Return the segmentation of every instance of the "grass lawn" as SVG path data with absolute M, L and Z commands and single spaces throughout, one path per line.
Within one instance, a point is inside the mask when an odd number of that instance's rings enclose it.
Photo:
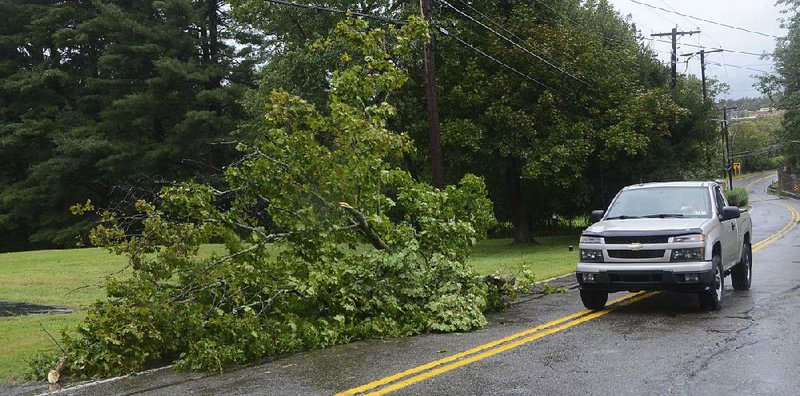
M 20 301 L 51 305 L 62 305 L 71 307 L 84 308 L 104 295 L 102 284 L 103 277 L 119 270 L 124 266 L 125 258 L 113 255 L 100 248 L 88 248 L 90 249 L 48 250 L 0 254 L 0 300 Z
M 0 300 L 6 300 L 73 307 L 84 310 L 93 302 L 104 297 L 102 285 L 105 276 L 118 271 L 124 267 L 125 259 L 95 248 L 64 250 L 49 250 L 0 254 Z M 578 252 L 568 252 L 568 245 L 577 245 L 578 236 L 564 237 L 538 237 L 536 245 L 513 245 L 510 239 L 481 241 L 475 248 L 470 262 L 479 274 L 504 273 L 516 273 L 524 265 L 533 270 L 538 280 L 573 272 Z M 75 327 L 84 316 L 84 311 L 71 314 L 55 315 L 35 315 L 0 318 L 0 383 L 14 383 L 25 382 L 29 367 L 25 360 L 37 352 L 56 349 L 42 327 L 58 339 L 61 330 Z M 201 250 L 201 254 L 209 254 L 220 247 L 209 245 Z
M 61 329 L 75 328 L 85 315 L 84 311 L 72 314 L 50 315 L 35 315 L 0 318 L 0 345 L 2 345 L 2 352 L 0 352 L 0 383 L 4 384 L 29 382 L 27 377 L 30 370 L 28 361 L 34 353 L 52 350 L 57 350 L 47 334 L 43 331 L 42 327 L 59 340 Z
M 514 245 L 510 239 L 484 240 L 475 247 L 470 263 L 479 274 L 491 274 L 497 272 L 502 274 L 517 273 L 523 265 L 534 271 L 537 280 L 542 280 L 565 274 L 574 271 L 578 258 L 577 248 L 579 236 L 569 236 L 543 237 L 535 238 L 537 244 L 521 245 Z M 568 249 L 569 244 L 575 246 L 575 250 L 570 253 Z
M 95 301 L 104 297 L 103 283 L 106 276 L 119 271 L 124 267 L 125 259 L 98 248 L 47 250 L 0 254 L 0 300 L 17 301 L 40 304 L 66 306 L 84 310 Z M 24 383 L 30 366 L 25 361 L 37 352 L 57 349 L 42 328 L 43 327 L 58 339 L 62 329 L 74 328 L 86 314 L 81 311 L 71 314 L 0 317 L 0 379 L 0 383 Z M 210 245 L 201 249 L 201 254 L 209 254 L 220 247 Z

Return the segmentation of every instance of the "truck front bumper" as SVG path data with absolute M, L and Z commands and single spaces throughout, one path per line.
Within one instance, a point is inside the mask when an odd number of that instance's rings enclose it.
M 576 272 L 576 276 L 581 289 L 612 292 L 623 291 L 638 291 L 642 290 L 653 291 L 658 290 L 684 292 L 695 292 L 708 290 L 714 278 L 714 272 L 711 261 L 667 263 L 579 263 Z

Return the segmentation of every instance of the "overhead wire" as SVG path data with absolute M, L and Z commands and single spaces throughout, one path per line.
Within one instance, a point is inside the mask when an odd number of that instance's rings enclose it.
M 779 148 L 789 142 L 778 142 L 758 149 L 745 151 L 737 153 L 732 153 L 730 157 L 745 157 L 759 155 L 775 150 Z
M 677 10 L 664 0 L 658 0 L 663 4 L 670 9 L 675 13 L 682 16 L 684 20 L 686 20 L 690 25 L 694 25 L 697 29 L 701 31 L 700 35 L 707 37 L 710 41 L 719 46 L 723 45 L 704 31 L 701 30 L 699 26 L 695 25 L 692 21 L 681 13 L 677 12 Z M 701 36 L 698 36 L 698 45 L 700 45 L 699 41 Z M 668 10 L 661 9 L 662 11 L 669 12 Z
M 668 17 L 658 14 L 655 12 L 655 8 L 649 8 L 648 11 L 671 23 L 676 26 L 678 25 L 678 22 Z
M 533 52 L 521 45 L 496 31 L 496 30 L 479 21 L 463 11 L 454 6 L 445 0 L 435 0 L 438 2 L 450 8 L 456 12 L 482 27 L 498 37 L 511 44 L 532 56 L 541 61 L 550 67 L 591 88 L 591 86 L 588 82 L 573 74 L 541 56 Z
M 709 35 L 705 30 L 700 28 L 699 26 L 695 25 L 697 30 L 701 32 L 697 37 L 697 46 L 701 46 L 701 41 L 700 43 L 701 36 L 704 36 L 710 40 L 710 41 L 721 48 L 722 44 Z M 692 20 L 685 16 L 677 10 L 664 0 L 658 0 L 668 8 L 678 15 L 682 16 L 684 20 L 685 20 L 691 24 L 693 24 Z M 721 55 L 723 59 L 723 71 L 725 74 L 727 80 L 730 80 L 730 75 L 726 65 L 728 64 L 724 52 L 722 52 Z M 661 9 L 666 12 L 670 11 Z
M 698 21 L 716 25 L 749 33 L 777 39 L 781 39 L 782 37 L 771 34 L 723 23 L 703 18 L 698 17 L 680 12 L 668 5 L 669 9 L 653 5 L 637 0 L 628 0 L 634 3 L 647 7 L 682 16 L 683 17 Z
M 764 53 L 760 54 L 751 52 L 737 50 L 729 49 L 718 47 L 709 47 L 700 45 L 688 44 L 684 43 L 683 45 L 690 47 L 703 49 L 710 50 L 719 50 L 747 55 L 753 56 L 764 57 L 771 57 L 771 55 Z M 671 43 L 671 41 L 659 39 L 655 39 L 654 41 L 666 43 Z
M 475 13 L 485 20 L 491 23 L 508 34 L 512 37 L 516 39 L 520 43 L 525 43 L 525 45 L 533 48 L 540 52 L 540 55 L 557 64 L 557 62 L 551 58 L 546 55 L 545 52 L 531 45 L 511 31 L 502 24 L 494 20 L 477 9 L 464 0 L 456 0 L 460 3 Z
M 755 31 L 710 20 L 683 13 L 677 10 L 664 0 L 658 0 L 669 9 L 648 4 L 641 1 L 634 0 L 630 0 L 631 2 L 645 6 L 652 9 L 681 16 L 690 23 L 695 23 L 692 21 L 698 21 L 721 26 L 746 32 L 758 34 L 762 36 L 772 37 L 777 39 L 781 38 L 777 36 Z M 746 65 L 742 66 L 738 66 L 728 62 L 726 52 L 730 52 L 761 57 L 767 57 L 767 54 L 757 54 L 752 52 L 735 50 L 725 50 L 720 54 L 722 58 L 723 62 L 719 63 L 708 62 L 722 67 L 726 80 L 731 80 L 731 76 L 729 71 L 729 67 L 741 69 L 747 69 Z M 701 35 L 706 37 L 718 47 L 714 49 L 724 49 L 722 44 L 709 35 L 706 31 L 701 31 Z M 687 46 L 698 48 L 703 47 L 698 40 L 697 45 L 684 44 Z M 762 73 L 770 73 L 763 70 L 749 69 Z M 727 90 L 723 96 L 728 96 Z
M 515 68 L 496 58 L 482 50 L 456 36 L 441 26 L 436 26 L 437 30 L 443 34 L 455 40 L 464 46 L 471 49 L 476 52 L 496 63 L 528 80 L 533 82 L 543 87 L 552 91 L 556 91 L 552 87 L 538 80 L 531 77 Z
M 337 8 L 320 6 L 309 4 L 297 3 L 281 0 L 266 0 L 266 2 L 287 6 L 304 9 L 327 12 L 331 13 L 348 14 L 369 19 L 372 19 L 397 25 L 405 25 L 407 22 L 403 20 L 399 20 L 377 15 L 363 13 L 354 11 L 338 9 Z
M 266 0 L 267 2 L 280 5 L 304 9 L 311 10 L 342 14 L 348 14 L 360 17 L 377 20 L 388 23 L 399 25 L 405 25 L 407 21 L 394 19 L 381 16 L 346 10 L 329 7 L 318 6 L 310 4 L 296 3 L 283 0 Z M 434 26 L 438 31 L 465 46 L 520 76 L 545 88 L 555 92 L 554 88 L 524 73 L 460 38 L 440 26 Z M 574 78 L 578 78 L 563 70 L 544 59 L 540 58 L 543 61 L 553 67 Z M 475 20 L 454 7 L 448 3 L 449 7 L 466 16 L 486 28 L 492 30 L 483 24 Z M 497 34 L 509 42 L 508 38 Z M 528 49 L 526 52 L 531 53 Z
M 561 11 L 556 9 L 545 1 L 538 0 L 534 0 L 534 2 L 543 6 L 547 8 L 560 16 L 564 18 L 571 23 L 576 27 L 580 27 L 582 25 L 580 23 L 567 14 Z M 610 43 L 624 44 L 624 42 L 611 37 L 607 37 L 600 32 L 594 30 L 593 33 L 601 33 L 602 39 Z M 647 28 L 646 26 L 640 25 L 636 26 Z M 462 3 L 466 2 L 463 0 L 457 0 Z
M 737 65 L 721 63 L 710 61 L 706 61 L 706 63 L 721 66 L 726 66 L 735 68 L 748 70 L 757 72 L 762 73 L 770 74 L 772 72 L 764 70 L 747 67 Z
M 541 61 L 550 67 L 590 87 L 589 83 L 560 66 L 552 59 L 548 59 L 544 52 L 537 54 L 530 48 L 526 48 L 530 44 L 523 40 L 501 24 L 495 21 L 463 0 L 456 0 L 484 19 L 517 40 L 518 42 L 510 39 L 451 4 L 446 0 L 434 0 L 441 3 L 502 39 Z M 406 21 L 377 15 L 310 4 L 298 3 L 282 0 L 265 0 L 269 3 L 303 9 L 355 16 L 397 25 L 405 25 Z M 485 57 L 499 64 L 505 68 L 535 83 L 548 89 L 553 90 L 550 86 L 535 79 L 458 37 L 440 26 L 437 30 Z M 635 3 L 647 6 L 649 8 L 669 12 L 686 17 L 712 23 L 714 22 L 680 13 L 675 10 L 670 11 L 661 7 L 654 6 L 635 0 L 629 0 Z M 761 73 L 771 73 L 768 71 L 744 66 L 734 65 L 727 63 L 707 62 L 715 65 L 749 70 Z M 717 47 L 709 49 L 762 57 L 769 57 L 770 55 Z M 555 9 L 545 2 L 538 2 L 577 26 L 577 22 L 566 14 Z M 651 38 L 651 42 L 672 43 L 670 41 Z M 696 48 L 707 48 L 702 45 L 682 44 Z M 664 18 L 670 21 L 674 23 L 670 18 Z M 655 52 L 662 52 L 652 48 Z M 739 28 L 738 30 L 748 30 Z M 610 41 L 614 39 L 606 38 Z M 525 43 L 525 47 L 520 42 Z

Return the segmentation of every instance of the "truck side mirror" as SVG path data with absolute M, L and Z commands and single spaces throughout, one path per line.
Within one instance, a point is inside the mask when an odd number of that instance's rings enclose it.
M 591 214 L 592 219 L 596 222 L 600 221 L 603 217 L 605 213 L 605 211 L 603 210 L 593 210 Z
M 722 221 L 725 221 L 740 218 L 741 213 L 738 207 L 734 206 L 725 206 L 724 208 L 723 206 L 721 217 L 722 217 Z

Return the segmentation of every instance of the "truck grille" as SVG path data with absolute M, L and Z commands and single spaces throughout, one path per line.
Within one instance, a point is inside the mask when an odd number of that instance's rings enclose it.
M 667 243 L 670 236 L 620 236 L 618 237 L 605 237 L 604 239 L 606 244 L 632 244 L 637 243 L 642 244 L 646 244 Z
M 608 254 L 610 258 L 627 259 L 648 259 L 663 258 L 665 254 L 665 250 L 641 250 L 637 251 L 631 250 L 608 250 Z

